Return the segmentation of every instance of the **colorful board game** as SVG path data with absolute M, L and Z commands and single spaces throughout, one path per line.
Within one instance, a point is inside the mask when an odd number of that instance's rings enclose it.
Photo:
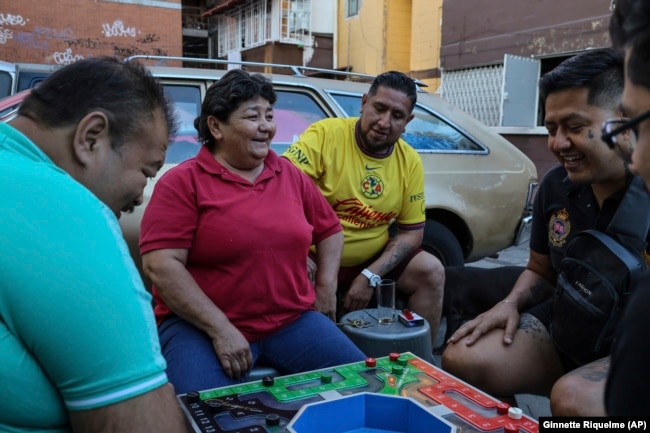
M 266 433 L 286 432 L 287 425 L 304 405 L 339 398 L 356 393 L 376 393 L 406 397 L 413 399 L 441 418 L 458 427 L 457 432 L 538 433 L 538 422 L 522 414 L 521 410 L 491 397 L 410 353 L 394 354 L 388 356 L 311 372 L 279 377 L 266 377 L 262 380 L 231 386 L 178 395 L 179 400 L 195 431 L 199 433 Z

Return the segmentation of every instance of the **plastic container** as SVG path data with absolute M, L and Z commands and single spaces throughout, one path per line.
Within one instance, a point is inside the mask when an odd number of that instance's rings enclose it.
M 370 393 L 359 393 L 341 398 L 308 404 L 303 406 L 287 426 L 287 431 L 291 433 L 441 433 L 453 433 L 456 427 L 429 411 L 421 404 L 414 400 L 404 397 Z

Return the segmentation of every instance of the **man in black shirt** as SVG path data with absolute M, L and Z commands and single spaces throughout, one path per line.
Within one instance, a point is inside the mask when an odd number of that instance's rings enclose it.
M 442 361 L 443 368 L 472 384 L 496 396 L 508 396 L 520 393 L 532 393 L 549 396 L 553 416 L 604 416 L 604 390 L 609 358 L 598 359 L 584 365 L 574 363 L 561 353 L 550 337 L 548 330 L 553 295 L 555 290 L 558 266 L 568 244 L 578 232 L 588 229 L 604 229 L 610 221 L 631 178 L 626 166 L 601 139 L 601 126 L 605 119 L 622 115 L 618 106 L 623 88 L 623 56 L 612 49 L 588 50 L 567 60 L 540 79 L 540 91 L 545 110 L 544 123 L 549 132 L 548 148 L 561 163 L 549 171 L 541 183 L 534 208 L 529 260 L 526 268 L 508 295 L 491 309 L 463 325 L 451 336 Z

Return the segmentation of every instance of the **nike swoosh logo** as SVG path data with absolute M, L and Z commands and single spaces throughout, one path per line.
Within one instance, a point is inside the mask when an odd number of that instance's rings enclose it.
M 366 164 L 365 168 L 367 171 L 371 171 L 376 170 L 382 167 L 370 167 Z

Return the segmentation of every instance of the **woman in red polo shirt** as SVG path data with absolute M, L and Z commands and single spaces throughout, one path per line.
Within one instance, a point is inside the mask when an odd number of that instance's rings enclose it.
M 253 75 L 234 69 L 210 87 L 203 102 L 201 116 L 194 122 L 203 145 L 197 156 L 174 167 L 159 180 L 143 217 L 140 242 L 144 270 L 152 280 L 162 349 L 168 364 L 167 372 L 178 393 L 223 386 L 246 380 L 247 373 L 258 360 L 288 374 L 363 360 L 366 356 L 334 325 L 336 284 L 343 239 L 338 218 L 310 179 L 286 160 L 277 156 L 269 147 L 276 131 L 272 113 L 276 95 L 270 81 L 260 75 Z M 318 272 L 314 285 L 309 282 L 305 265 L 311 244 L 316 245 Z

